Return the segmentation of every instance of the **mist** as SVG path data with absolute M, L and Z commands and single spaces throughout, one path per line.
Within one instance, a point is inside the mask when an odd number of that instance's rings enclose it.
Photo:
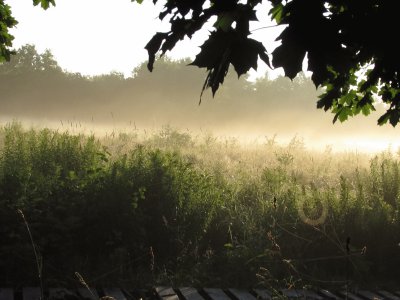
M 275 138 L 277 142 L 286 143 L 295 137 L 303 140 L 308 149 L 323 149 L 328 145 L 335 151 L 353 151 L 366 152 L 381 151 L 390 147 L 395 150 L 400 146 L 397 136 L 398 130 L 387 125 L 381 127 L 377 125 L 377 120 L 385 108 L 377 106 L 377 111 L 369 116 L 356 116 L 343 123 L 332 124 L 333 114 L 316 108 L 316 101 L 321 93 L 303 73 L 292 81 L 283 77 L 269 79 L 268 73 L 254 81 L 245 76 L 238 78 L 232 69 L 214 98 L 209 90 L 204 92 L 200 105 L 200 91 L 206 75 L 204 71 L 189 65 L 189 60 L 174 61 L 167 58 L 158 60 L 152 73 L 147 70 L 145 62 L 132 71 L 132 76 L 128 78 L 117 72 L 100 76 L 89 77 L 76 73 L 69 73 L 62 70 L 49 51 L 39 54 L 33 45 L 27 45 L 18 50 L 18 54 L 10 62 L 0 65 L 0 89 L 1 93 L 0 108 L 0 120 L 2 124 L 13 121 L 20 121 L 24 126 L 46 127 L 73 132 L 103 135 L 112 132 L 149 131 L 168 126 L 195 133 L 209 132 L 216 136 L 233 137 L 244 143 L 263 143 L 268 139 Z

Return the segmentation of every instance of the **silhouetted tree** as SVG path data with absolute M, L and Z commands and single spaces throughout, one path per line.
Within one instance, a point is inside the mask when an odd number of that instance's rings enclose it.
M 388 105 L 388 109 L 378 120 L 379 125 L 389 121 L 394 127 L 400 120 L 400 59 L 398 55 L 400 46 L 390 43 L 392 36 L 391 29 L 396 28 L 398 5 L 396 1 L 369 0 L 320 0 L 316 1 L 288 0 L 247 0 L 211 1 L 211 5 L 207 5 L 205 0 L 178 0 L 165 2 L 164 10 L 159 14 L 160 19 L 170 17 L 171 28 L 170 32 L 157 32 L 145 47 L 149 53 L 149 70 L 153 69 L 154 57 L 159 51 L 162 55 L 167 51 L 173 49 L 177 42 L 187 36 L 190 37 L 199 30 L 213 17 L 217 17 L 214 28 L 192 64 L 209 70 L 202 90 L 211 86 L 213 94 L 217 91 L 232 64 L 239 77 L 251 68 L 257 69 L 258 57 L 271 67 L 270 58 L 262 44 L 250 37 L 249 22 L 257 20 L 256 15 L 257 5 L 263 2 L 270 2 L 272 7 L 269 13 L 274 21 L 285 28 L 278 38 L 281 43 L 272 53 L 272 66 L 283 67 L 286 76 L 292 79 L 301 71 L 304 58 L 308 56 L 308 70 L 312 72 L 312 80 L 316 87 L 323 87 L 324 91 L 316 106 L 331 111 L 335 114 L 334 120 L 345 121 L 348 117 L 361 113 L 367 115 L 373 111 L 377 96 Z

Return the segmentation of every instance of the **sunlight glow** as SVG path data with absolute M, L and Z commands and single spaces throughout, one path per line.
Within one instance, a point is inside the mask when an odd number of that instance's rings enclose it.
M 118 0 L 111 2 L 107 0 L 89 0 L 83 1 L 77 0 L 57 1 L 57 7 L 52 7 L 45 11 L 38 7 L 34 7 L 30 1 L 9 0 L 5 2 L 12 7 L 13 14 L 19 23 L 12 33 L 15 37 L 14 43 L 15 49 L 27 43 L 35 45 L 40 53 L 45 49 L 50 49 L 63 69 L 73 72 L 78 72 L 84 75 L 95 75 L 108 73 L 112 71 L 121 72 L 128 76 L 136 66 L 147 60 L 147 52 L 144 47 L 156 31 L 168 31 L 168 24 L 160 22 L 157 18 L 158 14 L 161 9 L 161 5 L 154 6 L 151 2 L 144 1 L 141 5 L 127 1 Z M 171 56 L 176 57 L 190 56 L 197 51 L 198 42 L 195 38 L 194 41 L 178 47 Z
M 13 15 L 20 22 L 12 32 L 15 37 L 14 45 L 16 49 L 26 44 L 34 44 L 38 52 L 42 53 L 45 49 L 50 49 L 62 69 L 71 72 L 76 72 L 85 75 L 98 75 L 113 72 L 123 73 L 125 77 L 131 76 L 133 69 L 148 59 L 147 52 L 144 47 L 155 33 L 170 30 L 167 21 L 161 22 L 157 17 L 162 8 L 162 0 L 155 7 L 150 0 L 139 5 L 128 0 L 57 0 L 57 7 L 52 7 L 45 11 L 39 7 L 33 7 L 32 1 L 4 0 L 12 7 Z M 383 151 L 389 147 L 396 149 L 400 147 L 397 131 L 389 126 L 376 127 L 377 116 L 368 116 L 370 123 L 367 128 L 361 116 L 342 124 L 331 125 L 332 115 L 315 110 L 315 120 L 320 120 L 319 126 L 312 125 L 307 118 L 298 118 L 306 114 L 301 111 L 295 111 L 281 115 L 277 114 L 269 115 L 257 124 L 252 118 L 252 124 L 243 124 L 235 120 L 218 127 L 207 124 L 202 128 L 222 136 L 232 136 L 243 142 L 263 141 L 265 136 L 272 136 L 279 127 L 278 137 L 279 143 L 287 143 L 296 135 L 303 137 L 307 147 L 323 150 L 328 145 L 334 145 L 333 149 L 339 151 L 353 149 L 363 152 Z M 285 27 L 273 25 L 268 16 L 269 3 L 264 3 L 257 8 L 257 17 L 260 22 L 252 22 L 250 27 L 251 37 L 262 42 L 270 55 L 279 44 L 275 39 Z M 208 23 L 207 26 L 192 38 L 180 42 L 168 56 L 174 59 L 189 57 L 193 59 L 199 51 L 199 47 L 207 37 L 213 25 Z M 257 72 L 252 70 L 248 73 L 250 81 L 266 75 L 270 80 L 284 74 L 281 69 L 272 71 L 260 60 Z M 95 130 L 103 133 L 117 128 L 124 129 L 126 125 L 116 124 L 100 126 L 98 121 L 96 124 L 88 124 L 89 131 Z M 213 109 L 211 102 L 202 104 L 202 112 Z M 154 120 L 154 128 L 163 126 L 165 121 Z M 316 96 L 311 95 L 310 102 L 316 102 Z M 303 63 L 303 69 L 307 70 L 307 59 Z M 50 121 L 43 120 L 43 126 L 48 126 Z M 384 104 L 377 104 L 376 108 L 381 109 Z M 196 128 L 189 129 L 199 130 L 203 123 Z M 4 114 L 1 121 L 7 121 Z M 175 122 L 177 118 L 168 117 Z M 193 87 L 200 90 L 201 81 L 198 87 Z M 176 127 L 182 124 L 171 124 Z M 192 110 L 198 109 L 195 105 Z M 192 102 L 197 104 L 197 99 Z
M 117 0 L 113 1 L 105 0 L 78 0 L 56 1 L 57 7 L 51 7 L 46 11 L 38 7 L 34 7 L 31 1 L 11 0 L 5 0 L 11 6 L 13 14 L 19 23 L 12 33 L 15 37 L 14 46 L 18 48 L 25 44 L 34 44 L 39 52 L 50 49 L 62 68 L 71 72 L 78 72 L 84 75 L 97 75 L 112 72 L 121 72 L 126 76 L 130 76 L 133 69 L 143 62 L 147 61 L 147 52 L 144 48 L 147 43 L 156 32 L 169 30 L 169 24 L 165 21 L 161 22 L 157 17 L 162 8 L 162 1 L 155 6 L 149 1 L 143 1 L 141 5 L 125 0 Z M 212 28 L 212 24 L 208 24 L 205 28 L 195 34 L 191 40 L 187 38 L 176 45 L 172 52 L 166 54 L 173 59 L 189 57 L 193 59 Z M 251 36 L 263 42 L 269 53 L 280 43 L 273 41 L 282 29 L 277 27 L 273 27 L 255 31 Z M 267 16 L 268 7 L 264 3 L 258 11 L 257 16 L 261 22 L 253 22 L 252 28 L 273 25 Z M 251 71 L 250 74 L 253 78 L 261 76 L 267 71 L 267 66 L 260 62 L 259 67 L 259 72 Z

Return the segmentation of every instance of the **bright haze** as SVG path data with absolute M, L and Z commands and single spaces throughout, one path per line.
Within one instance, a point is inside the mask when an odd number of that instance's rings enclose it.
M 193 67 L 186 67 L 188 73 L 176 74 L 170 71 L 170 76 L 176 76 L 176 80 L 168 81 L 166 88 L 162 85 L 157 63 L 152 74 L 132 72 L 146 61 L 148 52 L 143 48 L 156 31 L 168 31 L 168 24 L 160 22 L 157 17 L 163 6 L 154 6 L 151 1 L 145 1 L 140 5 L 127 0 L 56 0 L 57 6 L 44 11 L 39 7 L 33 7 L 32 1 L 6 0 L 19 24 L 12 32 L 15 37 L 14 44 L 16 49 L 26 44 L 34 44 L 39 54 L 48 48 L 63 71 L 90 76 L 119 72 L 128 77 L 142 74 L 146 78 L 140 80 L 140 88 L 134 88 L 138 82 L 121 86 L 113 92 L 82 92 L 76 87 L 76 105 L 67 109 L 56 101 L 69 102 L 68 90 L 60 97 L 57 91 L 39 93 L 34 106 L 29 92 L 1 99 L 0 119 L 4 122 L 15 119 L 32 124 L 49 125 L 78 122 L 94 130 L 129 129 L 132 124 L 145 129 L 149 127 L 158 128 L 166 124 L 193 131 L 204 130 L 220 134 L 234 136 L 247 141 L 258 140 L 276 135 L 278 141 L 286 142 L 295 136 L 304 138 L 306 146 L 322 149 L 328 144 L 337 150 L 378 151 L 391 147 L 395 150 L 399 147 L 398 130 L 388 125 L 381 127 L 376 126 L 377 115 L 356 117 L 344 123 L 332 125 L 333 115 L 315 108 L 319 93 L 307 83 L 303 94 L 287 96 L 283 93 L 281 102 L 274 100 L 275 106 L 255 104 L 269 101 L 266 90 L 262 86 L 267 67 L 260 62 L 258 73 L 252 72 L 248 79 L 253 82 L 258 77 L 257 93 L 243 78 L 236 82 L 233 76 L 218 92 L 216 98 L 212 99 L 207 91 L 202 103 L 198 105 L 200 91 L 206 72 Z M 270 53 L 277 45 L 274 40 L 281 29 L 272 27 L 267 17 L 268 8 L 264 6 L 259 9 L 258 16 L 261 22 L 256 22 L 253 27 L 255 38 L 263 42 Z M 173 59 L 194 58 L 212 26 L 206 28 L 189 40 L 182 41 L 168 56 Z M 180 76 L 193 76 L 196 80 L 188 82 L 183 90 Z M 268 70 L 268 76 L 272 82 L 281 74 L 279 70 L 274 71 Z M 300 106 L 290 104 L 296 102 L 296 96 L 306 105 Z M 107 96 L 105 100 L 93 102 L 97 93 L 99 98 Z M 289 90 L 291 82 L 284 82 L 283 86 Z M 243 86 L 247 86 L 249 90 L 236 91 Z M 96 83 L 99 89 L 107 89 Z M 183 105 L 186 111 L 180 111 Z

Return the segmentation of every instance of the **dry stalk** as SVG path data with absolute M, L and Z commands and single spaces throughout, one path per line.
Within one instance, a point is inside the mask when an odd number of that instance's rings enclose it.
M 84 279 L 80 274 L 81 273 L 75 272 L 75 276 L 77 277 L 79 281 L 90 293 L 93 297 L 94 299 L 97 298 L 89 286 Z
M 33 250 L 35 257 L 38 275 L 40 286 L 40 300 L 44 300 L 44 291 L 42 273 L 43 266 L 42 261 L 42 257 L 40 253 L 37 249 L 37 247 L 33 239 L 33 237 L 28 223 L 21 209 L 16 210 L 22 218 L 24 222 L 28 232 Z

